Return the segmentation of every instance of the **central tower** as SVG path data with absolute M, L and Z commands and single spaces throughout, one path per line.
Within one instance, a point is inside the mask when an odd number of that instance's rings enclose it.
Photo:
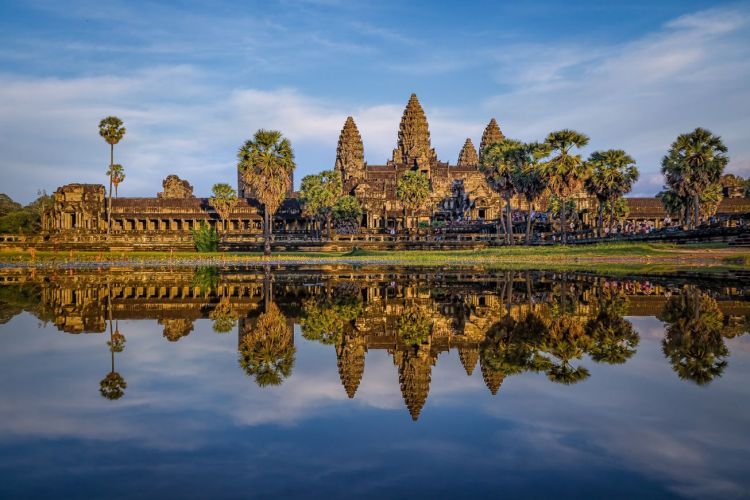
M 399 128 L 397 146 L 393 153 L 393 163 L 422 171 L 428 173 L 431 165 L 437 162 L 435 150 L 431 148 L 430 136 L 428 124 L 425 114 L 417 96 L 413 92 L 404 111 Z

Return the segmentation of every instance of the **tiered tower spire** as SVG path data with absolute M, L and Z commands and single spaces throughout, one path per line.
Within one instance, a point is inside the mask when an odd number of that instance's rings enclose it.
M 485 149 L 493 144 L 503 142 L 504 137 L 495 118 L 492 118 L 486 127 L 482 135 L 478 157 L 480 162 L 481 162 Z
M 457 166 L 464 167 L 476 167 L 479 163 L 477 152 L 470 138 L 467 138 L 458 157 Z
M 471 376 L 474 370 L 479 359 L 479 346 L 471 346 L 469 347 L 459 347 L 458 351 L 460 360 L 468 376 Z
M 503 371 L 492 369 L 482 356 L 480 358 L 480 367 L 484 382 L 490 391 L 492 395 L 496 395 L 504 379 L 505 375 Z
M 359 131 L 352 117 L 350 115 L 346 120 L 340 135 L 337 147 L 337 152 L 335 164 L 335 169 L 340 172 L 344 181 L 350 178 L 365 178 L 364 149 L 363 142 Z
M 340 344 L 336 345 L 337 362 L 340 379 L 349 399 L 353 398 L 361 381 L 363 375 L 365 364 L 365 353 L 366 349 L 364 336 L 356 336 L 344 335 Z
M 429 391 L 431 379 L 431 372 L 434 359 L 431 355 L 429 346 L 419 346 L 416 350 L 412 349 L 406 352 L 402 351 L 395 352 L 394 360 L 399 367 L 399 380 L 404 401 L 413 420 L 417 420 L 426 401 Z
M 429 128 L 425 114 L 416 94 L 412 94 L 404 111 L 399 128 L 397 147 L 393 153 L 393 162 L 423 169 L 428 169 L 431 164 L 436 162 L 437 158 L 435 150 L 431 148 Z

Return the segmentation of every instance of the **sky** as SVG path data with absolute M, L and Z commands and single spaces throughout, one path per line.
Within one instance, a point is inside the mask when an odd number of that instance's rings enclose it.
M 155 196 L 167 174 L 176 174 L 192 182 L 197 196 L 207 196 L 214 182 L 236 183 L 236 151 L 259 128 L 280 129 L 293 143 L 297 165 L 295 179 L 333 167 L 338 136 L 347 116 L 353 116 L 363 137 L 367 163 L 384 164 L 395 146 L 400 117 L 411 93 L 417 93 L 427 115 L 438 158 L 454 164 L 467 136 L 478 146 L 485 124 L 495 116 L 506 136 L 524 140 L 541 140 L 552 130 L 570 127 L 591 136 L 582 154 L 609 148 L 623 149 L 636 159 L 642 176 L 631 194 L 651 197 L 663 187 L 659 161 L 677 135 L 701 126 L 721 136 L 730 150 L 729 172 L 750 174 L 750 3 L 688 0 L 602 2 L 596 1 L 433 2 L 322 0 L 238 2 L 22 1 L 0 1 L 0 191 L 23 203 L 34 199 L 38 190 L 54 191 L 60 185 L 73 182 L 105 184 L 109 150 L 96 129 L 101 118 L 113 114 L 123 119 L 128 133 L 115 149 L 115 161 L 123 165 L 127 175 L 119 196 Z

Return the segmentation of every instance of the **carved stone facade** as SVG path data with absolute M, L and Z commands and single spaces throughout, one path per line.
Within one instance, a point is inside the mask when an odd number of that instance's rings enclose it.
M 500 200 L 498 194 L 491 189 L 479 169 L 479 158 L 471 140 L 467 138 L 456 166 L 439 161 L 431 144 L 428 120 L 416 95 L 412 94 L 403 113 L 397 136 L 397 145 L 390 160 L 384 165 L 368 165 L 363 161 L 364 149 L 361 137 L 352 118 L 348 117 L 340 135 L 335 167 L 341 174 L 344 181 L 344 192 L 358 198 L 364 207 L 363 226 L 372 229 L 403 228 L 412 222 L 404 217 L 404 209 L 396 194 L 396 186 L 399 178 L 408 170 L 419 171 L 430 178 L 430 197 L 426 207 L 418 215 L 418 221 L 439 220 L 452 220 L 466 217 L 475 220 L 496 219 Z M 497 122 L 492 120 L 484 133 L 483 141 L 502 138 Z
M 176 175 L 170 175 L 162 182 L 163 192 L 157 193 L 157 198 L 164 199 L 179 199 L 196 198 L 193 194 L 193 188 L 187 180 L 182 180 Z

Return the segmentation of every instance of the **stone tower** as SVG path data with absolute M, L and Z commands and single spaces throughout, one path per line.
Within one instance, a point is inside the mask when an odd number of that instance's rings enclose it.
M 478 155 L 474 146 L 470 138 L 467 138 L 463 147 L 458 157 L 457 166 L 462 167 L 476 167 L 479 163 Z
M 335 170 L 340 172 L 344 182 L 351 178 L 360 179 L 364 179 L 365 175 L 364 150 L 362 138 L 352 117 L 350 115 L 346 120 L 339 138 L 335 163 Z
M 337 362 L 340 379 L 349 399 L 353 398 L 361 381 L 363 375 L 365 364 L 365 350 L 366 352 L 365 338 L 361 336 L 344 335 L 340 344 L 336 345 Z
M 479 154 L 478 155 L 480 163 L 485 149 L 493 144 L 503 142 L 504 137 L 495 118 L 492 118 L 486 127 L 483 133 L 480 144 Z
M 458 349 L 459 355 L 460 360 L 468 376 L 471 376 L 474 370 L 479 359 L 479 354 L 480 354 L 478 346 L 471 346 L 467 347 L 461 347 Z
M 504 379 L 504 372 L 494 369 L 487 364 L 484 358 L 480 357 L 480 367 L 484 382 L 490 391 L 492 395 L 496 395 Z
M 431 355 L 429 346 L 418 346 L 415 353 L 413 348 L 408 351 L 397 351 L 394 355 L 394 361 L 399 367 L 399 379 L 402 395 L 413 421 L 417 420 L 426 401 L 430 387 L 432 366 L 435 360 Z
M 437 161 L 436 152 L 431 147 L 428 123 L 422 107 L 418 100 L 416 94 L 412 94 L 404 111 L 399 128 L 397 147 L 393 152 L 393 163 L 400 165 L 405 165 L 411 168 L 415 168 L 427 173 L 432 165 Z

